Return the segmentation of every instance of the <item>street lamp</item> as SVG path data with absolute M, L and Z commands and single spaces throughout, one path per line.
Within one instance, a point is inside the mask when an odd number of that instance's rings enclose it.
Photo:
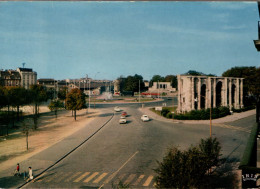
M 96 79 L 96 75 L 101 72 L 97 72 L 94 77 L 94 81 Z M 95 97 L 94 99 L 94 110 L 95 108 Z
M 211 103 L 210 106 L 210 137 L 212 137 L 212 112 Z M 198 95 L 204 98 L 206 102 L 206 97 L 202 95 Z M 197 98 L 193 100 L 196 102 L 199 100 Z

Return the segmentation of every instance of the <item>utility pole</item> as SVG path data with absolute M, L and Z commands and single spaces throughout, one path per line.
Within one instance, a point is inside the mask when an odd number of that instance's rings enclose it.
M 140 102 L 140 79 L 139 81 L 139 104 Z

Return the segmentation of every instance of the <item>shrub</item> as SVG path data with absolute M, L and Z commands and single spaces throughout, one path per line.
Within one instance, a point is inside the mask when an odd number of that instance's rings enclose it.
M 166 118 L 171 119 L 173 118 L 173 114 L 170 112 L 168 112 L 166 116 Z
M 220 152 L 220 147 L 219 143 L 216 138 L 212 139 L 213 138 L 209 138 L 204 140 L 202 139 L 200 144 L 197 146 L 192 146 L 186 151 L 181 151 L 176 147 L 168 149 L 167 153 L 162 162 L 158 162 L 158 168 L 154 171 L 158 174 L 155 178 L 156 186 L 159 188 L 203 188 L 203 185 L 205 185 L 204 179 L 208 170 L 213 166 L 217 166 L 219 162 Z
M 166 117 L 166 115 L 170 112 L 167 108 L 163 108 L 161 112 L 161 115 L 165 117 Z

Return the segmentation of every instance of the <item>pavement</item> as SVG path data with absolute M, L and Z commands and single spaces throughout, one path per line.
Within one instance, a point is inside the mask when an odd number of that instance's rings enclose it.
M 150 118 L 165 122 L 169 122 L 174 123 L 172 122 L 178 123 L 195 124 L 210 124 L 209 120 L 180 120 L 168 119 L 155 113 L 149 109 L 153 107 L 146 107 L 144 108 L 139 108 L 139 112 L 140 111 L 149 116 Z M 255 108 L 254 110 L 250 110 L 245 112 L 238 113 L 234 113 L 231 115 L 226 116 L 221 118 L 215 119 L 212 120 L 212 124 L 217 123 L 215 124 L 230 122 L 245 118 L 249 116 L 257 114 Z

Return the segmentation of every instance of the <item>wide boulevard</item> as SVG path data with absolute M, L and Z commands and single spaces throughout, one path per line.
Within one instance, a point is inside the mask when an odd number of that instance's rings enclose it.
M 199 143 L 202 138 L 209 137 L 209 125 L 187 124 L 184 122 L 167 122 L 156 120 L 151 120 L 148 122 L 142 122 L 141 117 L 143 113 L 139 110 L 141 104 L 123 104 L 119 107 L 128 113 L 127 120 L 127 124 L 119 124 L 119 119 L 122 112 L 113 112 L 114 105 L 96 105 L 102 112 L 99 118 L 81 131 L 67 138 L 56 145 L 38 154 L 32 158 L 31 162 L 42 164 L 49 162 L 48 166 L 60 158 L 60 150 L 65 154 L 71 150 L 75 141 L 83 141 L 91 136 L 86 142 L 35 179 L 35 181 L 26 184 L 22 187 L 31 188 L 43 187 L 46 188 L 100 188 L 98 187 L 110 188 L 119 184 L 119 182 L 138 188 L 153 187 L 155 174 L 154 170 L 157 166 L 157 160 L 161 161 L 168 148 L 175 145 L 184 150 L 191 145 L 195 145 Z M 223 124 L 213 125 L 213 137 L 217 137 L 221 144 L 223 156 L 240 162 L 252 126 L 255 120 L 253 115 L 246 118 L 232 122 Z M 144 106 L 157 105 L 153 103 L 149 103 Z M 101 129 L 93 135 L 92 134 L 101 127 Z M 172 101 L 164 100 L 168 103 L 172 103 Z

